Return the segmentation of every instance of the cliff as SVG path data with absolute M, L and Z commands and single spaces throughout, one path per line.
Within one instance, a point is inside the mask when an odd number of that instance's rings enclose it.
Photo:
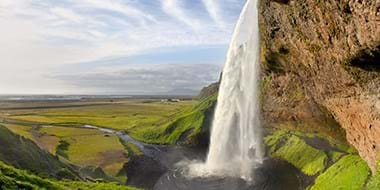
M 262 46 L 261 60 L 263 60 L 262 89 L 263 108 L 264 118 L 267 126 L 275 126 L 281 123 L 288 122 L 302 130 L 318 131 L 338 139 L 346 140 L 356 148 L 361 156 L 368 164 L 373 172 L 377 171 L 377 163 L 379 159 L 380 141 L 380 2 L 376 0 L 344 0 L 340 1 L 332 0 L 260 0 L 260 22 Z

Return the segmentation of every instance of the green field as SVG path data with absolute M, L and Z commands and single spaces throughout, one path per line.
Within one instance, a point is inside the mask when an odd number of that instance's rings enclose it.
M 147 102 L 141 101 L 121 101 L 121 102 L 99 105 L 88 103 L 80 106 L 66 107 L 31 109 L 13 111 L 9 111 L 6 117 L 9 118 L 27 121 L 48 123 L 51 124 L 86 124 L 111 128 L 115 129 L 124 130 L 138 127 L 142 127 L 156 125 L 166 120 L 170 120 L 176 113 L 196 103 L 191 101 L 176 103 Z
M 117 136 L 112 134 L 106 134 L 100 131 L 93 129 L 72 128 L 64 127 L 48 127 L 42 128 L 39 131 L 46 136 L 54 136 L 60 139 L 60 144 L 67 143 L 65 150 L 60 150 L 62 155 L 75 164 L 83 167 L 90 166 L 94 166 L 101 167 L 108 175 L 116 176 L 120 170 L 127 161 L 128 155 L 127 151 L 119 140 Z
M 199 132 L 204 118 L 203 112 L 209 105 L 212 101 L 206 101 L 199 104 L 195 101 L 186 101 L 174 103 L 148 100 L 122 100 L 117 102 L 101 101 L 72 102 L 68 103 L 52 102 L 45 102 L 38 104 L 34 102 L 28 102 L 21 104 L 17 102 L 13 104 L 9 103 L 2 109 L 0 109 L 0 122 L 11 131 L 35 142 L 39 147 L 48 151 L 52 154 L 59 156 L 63 159 L 83 168 L 90 167 L 99 167 L 108 175 L 123 180 L 123 176 L 116 176 L 119 172 L 128 161 L 129 157 L 134 154 L 141 154 L 140 150 L 132 144 L 122 142 L 115 134 L 107 134 L 95 129 L 90 129 L 78 128 L 82 125 L 91 125 L 125 131 L 135 138 L 145 142 L 158 143 L 174 143 L 180 136 L 183 133 L 191 128 L 194 133 Z
M 24 103 L 24 105 L 16 104 L 12 107 L 8 102 L 6 109 L 0 110 L 0 118 L 4 118 L 23 122 L 36 123 L 47 125 L 59 126 L 68 126 L 91 125 L 125 131 L 134 138 L 144 142 L 158 144 L 172 144 L 177 142 L 183 133 L 188 133 L 186 137 L 190 139 L 200 132 L 207 119 L 205 114 L 215 102 L 216 94 L 201 101 L 163 102 L 156 100 L 123 100 L 115 102 L 89 102 L 60 104 L 54 103 L 50 105 L 45 102 L 39 107 L 34 103 Z
M 155 127 L 159 127 L 168 123 L 173 122 L 178 118 L 178 115 L 191 109 L 196 105 L 197 101 L 186 101 L 174 103 L 156 101 L 139 100 L 124 100 L 119 102 L 109 102 L 105 103 L 85 102 L 81 104 L 58 105 L 56 106 L 43 104 L 45 107 L 36 108 L 26 103 L 22 105 L 17 104 L 17 109 L 10 109 L 13 107 L 7 103 L 7 110 L 0 110 L 0 117 L 5 118 L 31 122 L 44 123 L 50 125 L 83 125 L 85 124 L 121 130 L 125 130 L 135 136 L 144 141 L 143 135 L 139 135 L 140 132 L 145 131 L 141 129 L 148 128 L 150 130 Z M 26 109 L 22 109 L 23 105 Z

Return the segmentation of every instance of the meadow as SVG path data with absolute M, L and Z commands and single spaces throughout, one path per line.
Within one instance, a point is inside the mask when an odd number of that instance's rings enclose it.
M 88 101 L 79 103 L 71 103 L 54 105 L 47 105 L 47 102 L 43 103 L 44 107 L 40 107 L 36 108 L 29 104 L 34 104 L 32 103 L 24 103 L 24 105 L 15 104 L 14 107 L 8 104 L 5 110 L 0 110 L 1 117 L 5 118 L 56 125 L 91 125 L 108 128 L 132 131 L 137 128 L 159 125 L 175 118 L 176 114 L 182 111 L 190 108 L 196 104 L 196 101 L 186 101 L 173 103 L 169 102 L 162 102 L 158 100 L 121 100 L 117 101 L 92 102 Z
M 196 106 L 197 101 L 169 102 L 162 102 L 159 100 L 120 100 L 116 101 L 102 100 L 93 100 L 95 101 L 61 102 L 28 102 L 0 103 L 4 105 L 0 110 L 0 123 L 15 133 L 33 141 L 40 147 L 48 151 L 52 154 L 60 157 L 61 160 L 65 160 L 83 168 L 93 167 L 102 169 L 106 175 L 119 179 L 119 181 L 124 181 L 126 177 L 118 175 L 121 170 L 131 156 L 135 154 L 141 154 L 140 150 L 132 144 L 123 142 L 114 134 L 108 134 L 95 129 L 90 129 L 78 128 L 83 125 L 91 125 L 124 131 L 138 139 L 147 142 L 151 140 L 146 134 L 161 131 L 168 126 L 169 123 L 176 122 L 180 116 L 188 115 Z M 162 139 L 156 138 L 156 143 L 166 143 Z

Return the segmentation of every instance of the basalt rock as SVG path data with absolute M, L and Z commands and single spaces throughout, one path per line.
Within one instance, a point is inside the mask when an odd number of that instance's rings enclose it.
M 379 159 L 380 141 L 380 21 L 380 0 L 292 0 L 288 1 L 270 0 L 260 0 L 260 20 L 262 47 L 261 59 L 263 60 L 263 110 L 265 121 L 272 123 L 283 121 L 309 122 L 328 127 L 341 126 L 345 131 L 346 138 L 358 151 L 362 158 L 367 161 L 373 172 L 377 171 L 377 163 Z

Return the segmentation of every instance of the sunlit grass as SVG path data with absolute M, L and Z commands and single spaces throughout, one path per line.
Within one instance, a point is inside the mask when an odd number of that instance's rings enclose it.
M 314 148 L 308 145 L 302 140 L 298 137 L 292 135 L 286 142 L 283 146 L 276 151 L 272 153 L 272 156 L 281 158 L 286 160 L 298 168 L 304 173 L 308 175 L 314 175 L 320 172 L 325 168 L 328 156 L 322 151 Z
M 98 135 L 78 136 L 63 138 L 70 144 L 67 151 L 68 159 L 74 163 L 83 166 L 98 166 L 104 169 L 105 172 L 114 176 L 115 176 L 127 161 L 127 157 L 128 153 L 120 142 L 117 136 L 111 135 L 106 136 L 103 134 Z
M 342 158 L 336 163 L 326 170 L 326 171 L 316 178 L 315 183 L 309 190 L 317 190 L 338 189 L 361 189 L 365 186 L 366 181 L 370 174 L 370 171 L 365 161 L 361 159 L 358 155 L 347 155 Z M 377 187 L 374 189 L 378 189 L 378 185 Z
M 21 115 L 16 113 L 9 117 L 11 118 L 28 121 L 49 123 L 52 124 L 86 124 L 105 127 L 122 130 L 137 127 L 151 126 L 169 119 L 174 114 L 182 109 L 192 105 L 192 101 L 181 103 L 168 103 L 154 102 L 150 103 L 138 102 L 131 102 L 115 104 L 99 105 L 91 105 L 79 107 L 65 108 L 58 108 L 40 109 L 36 111 L 28 112 L 23 112 Z
M 98 135 L 103 133 L 98 130 L 94 129 L 89 129 L 70 127 L 44 127 L 39 129 L 40 132 L 59 137 L 71 137 L 75 136 L 92 135 Z
M 187 110 L 192 110 L 195 106 L 197 102 L 195 101 L 186 101 L 174 103 L 153 101 L 154 102 L 132 101 L 125 101 L 120 103 L 110 103 L 101 105 L 85 104 L 81 106 L 64 108 L 50 108 L 14 111 L 6 117 L 19 120 L 33 122 L 43 123 L 51 125 L 86 125 L 84 124 L 127 131 L 134 137 L 144 142 L 161 143 L 170 143 L 180 136 L 183 131 L 192 126 L 180 126 L 181 130 L 176 130 L 171 134 L 164 134 L 171 123 L 176 124 L 177 120 L 190 114 Z M 155 135 L 151 135 L 152 130 L 157 134 Z M 54 134 L 58 136 L 66 134 Z M 48 129 L 43 129 L 42 131 L 50 130 Z M 156 138 L 158 134 L 160 137 Z
M 189 137 L 193 136 L 200 132 L 205 118 L 204 112 L 216 101 L 216 94 L 201 102 L 193 101 L 186 101 L 173 103 L 167 102 L 150 101 L 146 102 L 142 101 L 126 101 L 118 103 L 110 103 L 99 105 L 95 104 L 84 104 L 80 106 L 60 108 L 50 108 L 14 111 L 6 117 L 10 118 L 25 121 L 43 123 L 51 125 L 61 125 L 76 126 L 85 124 L 125 131 L 134 138 L 144 142 L 158 144 L 168 144 L 175 143 L 184 132 L 191 130 Z M 62 128 L 60 131 L 53 134 L 61 137 L 69 134 L 71 132 Z M 50 128 L 44 128 L 40 132 L 49 132 Z
M 62 154 L 67 155 L 67 159 L 76 164 L 84 167 L 87 166 L 95 166 L 100 167 L 107 173 L 111 175 L 115 176 L 127 161 L 128 153 L 125 149 L 116 135 L 112 134 L 106 134 L 102 132 L 95 129 L 72 128 L 68 127 L 45 127 L 40 129 L 40 133 L 41 132 L 48 135 L 54 135 L 60 138 L 63 142 L 67 142 L 68 146 L 67 150 Z

